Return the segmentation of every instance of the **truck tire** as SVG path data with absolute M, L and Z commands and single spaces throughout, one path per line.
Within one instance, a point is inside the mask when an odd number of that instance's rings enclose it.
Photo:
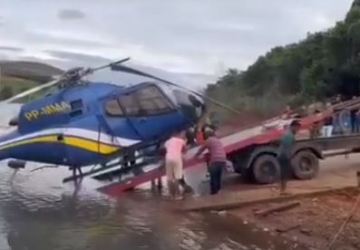
M 278 181 L 280 172 L 280 167 L 276 157 L 270 154 L 263 154 L 256 158 L 253 164 L 252 165 L 252 169 L 253 175 L 255 182 L 259 183 L 260 184 L 271 184 L 277 181 Z
M 307 180 L 312 179 L 317 176 L 317 175 L 319 171 L 319 160 L 318 158 L 312 151 L 308 150 L 302 150 L 295 154 L 295 155 L 292 160 L 292 167 L 295 178 L 302 180 Z

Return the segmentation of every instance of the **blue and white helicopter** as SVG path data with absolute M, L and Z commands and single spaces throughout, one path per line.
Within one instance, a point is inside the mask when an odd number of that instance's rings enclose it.
M 206 100 L 211 101 L 225 108 L 230 108 L 197 92 L 190 90 L 171 82 L 123 65 L 129 58 L 96 68 L 89 69 L 77 68 L 70 70 L 52 82 L 38 87 L 35 91 L 46 88 L 53 90 L 41 98 L 22 105 L 17 115 L 8 123 L 15 128 L 10 132 L 0 137 L 0 160 L 13 159 L 7 164 L 11 167 L 17 169 L 25 167 L 26 161 L 58 166 L 68 166 L 73 172 L 73 176 L 63 180 L 67 181 L 92 174 L 96 171 L 82 172 L 80 168 L 97 165 L 101 167 L 95 170 L 99 172 L 115 165 L 128 165 L 124 161 L 136 152 L 144 152 L 149 148 L 156 148 L 176 131 L 184 130 L 197 123 L 203 118 L 206 112 Z M 108 83 L 86 81 L 84 77 L 104 68 L 134 74 L 152 79 L 152 81 L 144 82 L 128 87 L 124 87 Z M 14 102 L 14 98 L 5 101 L 9 104 Z

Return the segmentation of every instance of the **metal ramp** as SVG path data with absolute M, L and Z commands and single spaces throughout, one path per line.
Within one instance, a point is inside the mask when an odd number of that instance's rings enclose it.
M 157 178 L 162 177 L 165 173 L 161 156 L 155 152 L 155 156 L 148 158 L 140 155 L 136 158 L 140 160 L 130 167 L 123 167 L 123 162 L 114 163 L 114 165 L 110 165 L 90 174 L 92 178 L 102 181 L 109 181 L 110 183 L 99 188 L 96 190 L 111 196 L 118 196 L 125 191 L 130 190 L 138 186 L 149 182 Z M 275 129 L 270 131 L 264 131 L 262 125 L 258 126 L 236 132 L 221 139 L 227 153 L 241 149 L 255 144 L 259 144 L 279 138 L 279 129 Z M 185 154 L 184 159 L 184 168 L 186 169 L 201 166 L 205 166 L 204 159 L 195 159 L 194 156 L 197 151 L 198 147 L 194 147 Z M 289 121 L 285 121 L 287 124 Z
M 113 176 L 113 182 L 98 188 L 98 191 L 105 193 L 111 196 L 117 196 L 125 191 L 130 190 L 138 186 L 149 182 L 163 176 L 165 173 L 164 164 L 161 156 L 158 155 L 153 157 L 147 158 L 146 157 L 131 167 L 127 169 L 115 169 L 110 172 L 115 178 Z M 185 162 L 184 167 L 185 169 L 193 167 L 204 162 L 201 160 L 195 160 L 194 157 L 197 147 L 188 151 L 184 158 Z M 108 180 L 108 173 L 104 173 L 99 175 L 92 177 L 99 180 Z
M 116 186 L 117 195 L 122 192 L 136 187 L 137 186 L 150 181 L 164 174 L 163 168 L 162 157 L 157 146 L 156 148 L 153 144 L 149 146 L 152 150 L 147 149 L 135 155 L 135 157 L 127 158 L 122 156 L 105 164 L 99 164 L 87 172 L 73 176 L 70 176 L 63 179 L 63 183 L 75 181 L 85 177 L 87 177 L 106 183 L 103 187 L 97 190 L 103 191 Z M 105 192 L 109 194 L 111 193 Z

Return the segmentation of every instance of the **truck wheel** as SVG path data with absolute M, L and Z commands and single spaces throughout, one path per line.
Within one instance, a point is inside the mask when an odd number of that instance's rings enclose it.
M 265 154 L 256 158 L 256 159 L 252 166 L 254 180 L 258 183 L 261 184 L 271 184 L 275 182 L 279 179 L 280 167 L 278 162 L 275 156 L 269 154 Z
M 293 173 L 296 178 L 302 180 L 306 180 L 314 178 L 318 174 L 319 168 L 319 160 L 318 158 L 312 151 L 308 150 L 303 150 L 299 152 L 293 157 L 292 162 Z

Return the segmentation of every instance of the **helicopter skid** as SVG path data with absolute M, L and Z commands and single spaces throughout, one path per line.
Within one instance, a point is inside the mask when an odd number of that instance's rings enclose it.
M 12 160 L 8 161 L 8 167 L 14 169 L 24 169 L 26 165 L 26 161 L 16 160 Z

